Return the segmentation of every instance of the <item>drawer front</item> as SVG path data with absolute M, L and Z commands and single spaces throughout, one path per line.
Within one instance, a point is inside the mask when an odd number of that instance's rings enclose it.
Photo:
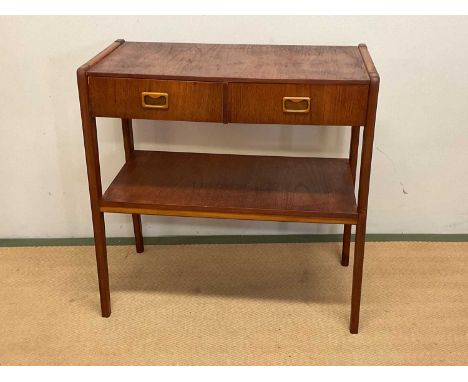
M 368 91 L 368 85 L 338 85 L 330 84 L 324 85 L 292 84 L 259 84 L 229 83 L 229 106 L 230 114 L 229 121 L 235 123 L 296 124 L 331 125 L 365 125 Z
M 136 79 L 127 78 L 95 77 L 91 76 L 89 80 L 89 92 L 92 114 L 98 117 L 111 117 L 135 119 L 174 120 L 187 121 L 223 122 L 223 85 L 219 83 L 184 81 Z

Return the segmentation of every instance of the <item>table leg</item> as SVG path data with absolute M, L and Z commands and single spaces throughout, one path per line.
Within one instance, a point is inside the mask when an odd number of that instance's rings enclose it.
M 351 304 L 350 333 L 354 334 L 358 334 L 360 307 L 363 268 L 364 254 L 365 240 L 366 222 L 366 216 L 361 216 L 360 214 L 356 228 L 355 247 L 354 255 L 353 278 Z
M 94 236 L 98 278 L 100 296 L 101 308 L 102 317 L 109 317 L 111 313 L 110 291 L 109 284 L 106 241 L 105 230 L 104 213 L 97 211 L 93 211 L 92 215 L 93 219 Z
M 361 156 L 358 198 L 358 219 L 356 227 L 352 290 L 351 305 L 350 332 L 354 334 L 358 334 L 359 324 L 359 319 L 364 253 L 368 200 L 370 179 L 374 134 L 376 113 L 379 83 L 379 77 L 364 45 L 360 45 L 359 48 L 368 69 L 371 80 L 369 92 L 366 121 L 363 132 L 363 138 Z
M 349 161 L 353 183 L 355 185 L 358 153 L 359 142 L 360 126 L 352 126 L 350 144 Z M 351 233 L 352 225 L 344 225 L 343 239 L 341 264 L 344 266 L 349 266 L 349 258 L 351 238 Z
M 83 133 L 86 161 L 90 199 L 94 235 L 99 287 L 101 304 L 101 312 L 103 317 L 109 317 L 111 313 L 109 282 L 106 243 L 104 216 L 100 209 L 100 202 L 102 195 L 102 190 L 99 159 L 99 152 L 97 138 L 96 119 L 90 115 L 87 94 L 87 81 L 85 69 L 80 68 L 77 72 L 82 121 Z
M 351 233 L 352 225 L 345 224 L 347 225 L 344 225 L 343 237 L 342 250 L 341 265 L 344 266 L 348 266 L 349 264 L 350 245 L 351 243 Z
M 125 158 L 127 162 L 130 158 L 134 155 L 134 144 L 132 124 L 132 119 L 122 119 L 122 127 L 124 146 L 125 154 Z M 132 218 L 134 230 L 135 244 L 137 253 L 142 253 L 144 250 L 144 244 L 142 230 L 141 216 L 138 214 L 132 214 Z
M 141 215 L 139 214 L 132 214 L 133 225 L 134 229 L 135 244 L 137 253 L 141 253 L 144 252 L 144 244 L 142 230 Z

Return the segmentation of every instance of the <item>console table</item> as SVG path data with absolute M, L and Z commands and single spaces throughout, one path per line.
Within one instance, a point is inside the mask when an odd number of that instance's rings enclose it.
M 379 77 L 366 46 L 293 46 L 162 43 L 128 42 L 119 39 L 78 69 L 77 74 L 97 264 L 102 316 L 109 317 L 111 313 L 104 212 L 132 214 L 137 253 L 144 249 L 140 214 L 197 217 L 344 224 L 342 266 L 348 266 L 352 225 L 356 225 L 351 306 L 350 333 L 358 332 L 370 172 L 379 83 Z M 134 150 L 132 119 L 168 120 L 229 123 L 346 126 L 351 130 L 349 158 L 321 158 L 188 153 Z M 97 136 L 96 117 L 121 118 L 126 162 L 106 191 L 102 192 Z M 357 203 L 354 192 L 361 125 L 363 138 Z

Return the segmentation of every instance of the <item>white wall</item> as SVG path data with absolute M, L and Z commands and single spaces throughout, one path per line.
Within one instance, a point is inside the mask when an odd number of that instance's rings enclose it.
M 381 84 L 369 207 L 368 233 L 465 233 L 468 229 L 468 17 L 229 17 L 0 17 L 0 180 L 0 237 L 80 237 L 92 235 L 87 183 L 75 71 L 82 64 L 117 38 L 136 41 L 343 45 L 367 43 L 381 76 Z M 349 130 L 340 127 L 278 126 L 256 126 L 135 121 L 136 146 L 176 150 L 307 155 L 342 155 L 347 151 Z M 145 235 L 239 234 L 338 233 L 342 227 L 266 222 L 144 217 Z M 119 120 L 98 120 L 104 188 L 124 162 Z M 124 215 L 106 215 L 108 236 L 131 236 L 130 217 Z

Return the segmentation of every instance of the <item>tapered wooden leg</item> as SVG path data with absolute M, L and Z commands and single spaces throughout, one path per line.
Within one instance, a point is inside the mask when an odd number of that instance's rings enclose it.
M 356 173 L 358 154 L 359 142 L 360 126 L 352 126 L 350 144 L 349 158 L 349 162 L 353 183 L 355 184 L 356 177 Z M 349 260 L 351 237 L 351 233 L 352 225 L 344 225 L 343 239 L 341 264 L 344 266 L 349 266 Z
M 103 317 L 109 317 L 111 313 L 110 291 L 109 286 L 108 266 L 107 259 L 107 253 L 105 231 L 104 215 L 100 212 L 93 212 L 93 220 L 94 234 L 96 258 L 101 307 L 101 312 Z
M 353 275 L 351 306 L 350 328 L 350 332 L 354 334 L 358 334 L 359 321 L 362 280 L 365 240 L 366 224 L 366 216 L 360 216 L 356 227 L 355 248 L 354 254 Z
M 350 225 L 344 225 L 343 240 L 342 248 L 342 252 L 341 265 L 344 266 L 348 266 L 349 264 L 350 245 L 351 241 L 351 232 L 352 226 Z
M 132 124 L 132 119 L 122 119 L 122 128 L 123 138 L 124 144 L 125 156 L 126 161 L 130 160 L 134 154 L 134 144 Z M 144 250 L 144 244 L 142 230 L 141 216 L 138 214 L 132 214 L 132 218 L 134 230 L 135 244 L 137 253 L 142 253 Z
M 90 198 L 94 235 L 99 287 L 101 306 L 101 312 L 103 317 L 109 317 L 111 313 L 111 308 L 106 243 L 104 216 L 100 209 L 100 202 L 102 195 L 102 189 L 100 172 L 99 155 L 97 136 L 96 122 L 95 118 L 91 116 L 88 99 L 88 82 L 86 72 L 88 65 L 78 68 L 77 74 L 82 121 L 83 132 Z
M 141 216 L 138 214 L 132 214 L 132 216 L 134 231 L 136 249 L 137 253 L 141 253 L 144 252 L 144 244 L 143 240 L 142 229 Z
M 356 228 L 352 290 L 351 303 L 350 332 L 357 335 L 359 328 L 359 319 L 363 270 L 364 250 L 365 243 L 366 225 L 368 200 L 371 168 L 373 145 L 377 104 L 379 84 L 380 80 L 365 45 L 360 44 L 359 49 L 369 74 L 370 80 L 366 120 L 363 132 L 363 141 L 361 153 L 360 175 L 359 180 L 358 203 L 358 219 Z

